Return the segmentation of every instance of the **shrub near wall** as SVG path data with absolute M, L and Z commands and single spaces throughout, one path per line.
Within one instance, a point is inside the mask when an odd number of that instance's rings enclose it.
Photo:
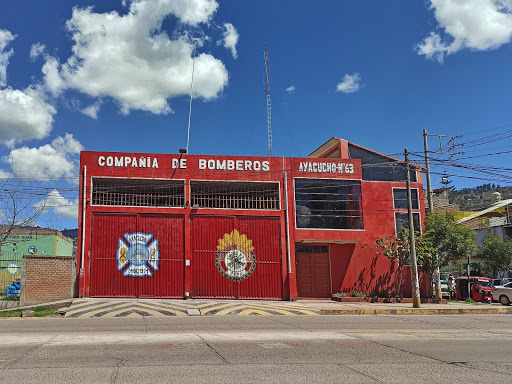
M 28 305 L 55 301 L 67 299 L 74 297 L 75 293 L 76 271 L 76 259 L 71 256 L 56 256 L 24 255 L 22 265 L 21 294 L 20 305 Z

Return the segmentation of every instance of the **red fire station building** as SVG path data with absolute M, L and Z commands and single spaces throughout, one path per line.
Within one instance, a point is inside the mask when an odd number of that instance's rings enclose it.
M 334 293 L 356 289 L 366 293 L 393 287 L 395 275 L 393 267 L 385 257 L 376 255 L 375 249 L 363 248 L 361 244 L 374 244 L 376 239 L 393 233 L 408 223 L 404 162 L 337 138 L 333 138 L 305 158 L 189 155 L 93 152 L 81 152 L 80 201 L 78 259 L 80 297 L 194 298 L 259 299 L 293 300 L 297 298 L 329 298 Z M 425 212 L 424 207 L 421 168 L 413 167 L 411 171 L 414 224 L 420 231 Z M 403 286 L 407 295 L 411 281 Z

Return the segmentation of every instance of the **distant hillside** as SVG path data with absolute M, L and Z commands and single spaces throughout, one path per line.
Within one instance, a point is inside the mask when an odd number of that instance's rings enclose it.
M 73 228 L 75 229 L 65 229 L 61 231 L 63 235 L 69 237 L 73 239 L 77 239 L 78 237 L 78 228 Z
M 512 199 L 512 186 L 502 187 L 495 184 L 484 184 L 473 188 L 465 188 L 458 190 L 451 190 L 449 193 L 449 200 L 451 204 L 459 204 L 461 211 L 470 211 L 482 209 L 490 207 L 492 205 L 493 201 L 491 197 L 492 192 L 500 192 L 502 200 L 508 199 Z

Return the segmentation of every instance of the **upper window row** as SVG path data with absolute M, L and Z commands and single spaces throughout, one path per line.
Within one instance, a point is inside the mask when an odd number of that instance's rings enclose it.
M 185 183 L 180 180 L 158 180 L 136 179 L 104 178 L 94 178 L 92 185 L 92 205 L 158 207 L 183 207 L 185 203 Z M 241 209 L 279 209 L 279 183 L 231 182 L 219 182 L 199 181 L 190 183 L 191 208 L 218 208 Z
M 362 167 L 362 179 L 372 181 L 406 181 L 406 168 L 403 162 L 394 160 L 390 158 L 373 152 L 349 143 L 349 150 L 350 158 L 357 159 L 361 159 Z M 410 182 L 416 182 L 417 180 L 416 169 L 412 166 L 410 169 Z
M 364 229 L 363 220 L 362 202 L 361 185 L 360 181 L 348 180 L 326 179 L 295 179 L 296 220 L 297 228 L 332 229 Z

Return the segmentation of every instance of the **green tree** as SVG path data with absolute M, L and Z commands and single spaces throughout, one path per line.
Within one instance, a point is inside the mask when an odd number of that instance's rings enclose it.
M 477 257 L 481 259 L 483 265 L 486 270 L 492 271 L 493 277 L 497 277 L 499 272 L 508 272 L 512 267 L 512 239 L 507 237 L 504 241 L 495 233 L 488 231 L 484 238 L 479 250 Z
M 393 234 L 377 239 L 375 245 L 371 244 L 364 244 L 363 248 L 369 247 L 379 249 L 376 253 L 378 255 L 383 255 L 392 261 L 396 262 L 397 266 L 395 281 L 395 294 L 399 295 L 401 290 L 402 274 L 402 266 L 409 265 L 410 239 L 409 230 L 403 227 L 398 235 Z M 428 255 L 431 251 L 430 244 L 426 238 L 416 233 L 415 241 L 417 257 L 418 257 L 418 266 L 423 269 L 423 264 L 428 262 Z
M 441 268 L 452 263 L 458 263 L 470 256 L 474 255 L 477 249 L 476 242 L 476 234 L 470 229 L 462 225 L 457 223 L 452 213 L 448 212 L 442 213 L 434 211 L 426 217 L 426 231 L 424 235 L 431 245 L 433 252 L 430 259 L 434 268 L 437 266 Z

